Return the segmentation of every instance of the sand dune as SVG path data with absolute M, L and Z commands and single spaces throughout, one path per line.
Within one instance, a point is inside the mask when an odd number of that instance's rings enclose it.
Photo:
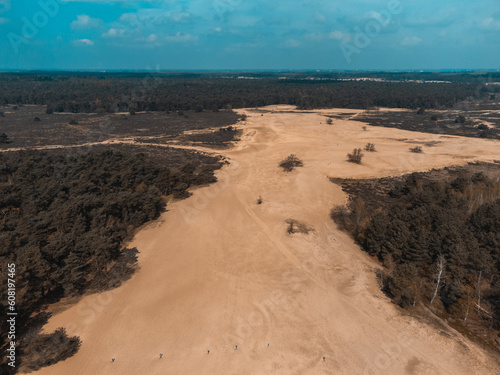
M 196 190 L 191 198 L 171 204 L 161 219 L 138 233 L 130 245 L 138 248 L 140 269 L 133 278 L 116 290 L 83 298 L 78 304 L 53 317 L 45 328 L 49 332 L 60 326 L 83 339 L 82 347 L 74 357 L 38 372 L 49 375 L 88 374 L 484 374 L 499 374 L 500 368 L 492 357 L 476 345 L 449 329 L 436 329 L 405 315 L 378 290 L 374 274 L 377 264 L 358 248 L 347 235 L 337 230 L 329 218 L 331 206 L 347 201 L 339 187 L 330 182 L 327 177 L 372 177 L 393 175 L 479 160 L 491 161 L 500 158 L 499 141 L 454 137 L 408 132 L 395 129 L 366 127 L 354 120 L 335 120 L 333 126 L 326 125 L 324 114 L 343 111 L 325 110 L 309 113 L 295 113 L 287 106 L 265 108 L 275 112 L 262 114 L 249 109 L 242 139 L 234 149 L 222 152 L 232 163 L 218 172 L 219 183 Z M 345 162 L 345 155 L 355 147 L 362 147 L 368 142 L 374 142 L 379 152 L 367 154 L 360 166 Z M 278 167 L 278 162 L 292 152 L 303 160 L 305 166 L 287 174 Z M 287 234 L 285 221 L 288 217 L 299 220 L 315 228 L 310 234 Z M 427 143 L 436 141 L 433 147 L 424 147 L 424 154 L 412 154 L 407 149 L 415 142 Z M 260 206 L 255 203 L 259 195 L 264 200 Z

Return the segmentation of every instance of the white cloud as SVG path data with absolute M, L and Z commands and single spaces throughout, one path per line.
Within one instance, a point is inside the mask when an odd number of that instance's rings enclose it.
M 320 12 L 316 12 L 315 17 L 316 21 L 320 23 L 325 23 L 326 21 L 326 17 L 322 14 Z
M 9 0 L 0 0 L 0 13 L 6 12 L 10 10 L 11 6 L 11 1 Z
M 115 38 L 124 36 L 125 32 L 125 29 L 110 28 L 107 32 L 106 32 L 101 35 L 104 38 Z
M 156 34 L 153 34 L 149 35 L 146 39 L 147 42 L 153 42 L 157 40 L 157 36 Z
M 289 47 L 296 48 L 300 46 L 301 44 L 300 42 L 294 39 L 288 39 L 285 43 L 286 46 Z
M 222 28 L 220 27 L 216 27 L 214 30 L 217 32 L 221 32 L 222 30 Z
M 323 40 L 324 39 L 324 35 L 320 33 L 310 33 L 306 35 L 307 39 L 312 40 L 310 41 L 318 42 Z
M 171 36 L 167 36 L 165 39 L 169 42 L 193 42 L 198 40 L 199 39 L 198 37 L 188 33 L 184 33 L 178 32 L 175 35 Z
M 9 20 L 9 19 L 2 17 L 0 17 L 0 25 L 5 24 L 10 21 Z
M 348 34 L 338 30 L 334 31 L 329 34 L 329 38 L 332 39 L 338 40 L 344 43 L 349 43 L 351 39 L 351 36 Z
M 401 45 L 406 46 L 413 46 L 418 44 L 422 42 L 422 39 L 416 36 L 413 36 L 409 37 L 405 37 L 401 43 Z
M 480 27 L 490 30 L 500 30 L 500 20 L 497 20 L 492 17 L 488 17 L 479 22 Z
M 90 16 L 83 14 L 79 15 L 78 15 L 76 20 L 71 23 L 71 28 L 74 29 L 83 29 L 94 28 L 99 26 L 101 20 L 100 19 L 92 18 Z
M 182 12 L 174 12 L 170 14 L 169 20 L 173 22 L 179 23 L 183 22 L 187 22 L 187 20 L 191 17 L 190 13 Z
M 80 39 L 78 40 L 74 40 L 73 43 L 74 46 L 93 46 L 94 44 L 95 43 L 91 40 L 87 39 Z
M 132 24 L 137 23 L 138 21 L 137 15 L 133 13 L 125 13 L 120 16 L 120 21 L 125 22 Z

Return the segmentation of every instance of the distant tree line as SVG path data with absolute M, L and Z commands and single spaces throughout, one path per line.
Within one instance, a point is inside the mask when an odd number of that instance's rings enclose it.
M 59 330 L 51 336 L 33 334 L 40 329 L 39 313 L 44 305 L 64 297 L 81 295 L 86 289 L 99 290 L 105 285 L 109 285 L 110 268 L 120 259 L 124 242 L 129 239 L 135 228 L 159 216 L 165 206 L 164 196 L 172 194 L 179 199 L 190 195 L 186 190 L 191 186 L 217 181 L 212 171 L 217 167 L 187 162 L 180 168 L 173 170 L 149 160 L 144 154 L 132 154 L 109 151 L 72 156 L 36 151 L 0 154 L 0 250 L 1 284 L 6 285 L 6 263 L 16 263 L 16 300 L 18 312 L 18 334 L 22 335 L 17 341 L 22 343 L 19 348 L 24 365 L 31 369 L 50 364 L 75 352 L 80 344 L 78 338 L 68 338 L 64 331 Z M 0 288 L 0 314 L 6 316 L 7 288 Z M 3 349 L 7 332 L 3 321 L 1 335 Z M 43 342 L 50 344 L 51 348 L 35 347 Z M 54 343 L 60 343 L 59 352 L 52 347 Z M 21 338 L 30 336 L 30 341 Z
M 82 75 L 10 73 L 0 74 L 0 104 L 30 104 L 47 105 L 47 113 L 62 112 L 79 112 L 154 111 L 211 110 L 216 111 L 227 108 L 257 107 L 266 105 L 283 104 L 295 105 L 302 109 L 335 107 L 342 108 L 370 108 L 374 107 L 421 108 L 451 107 L 456 103 L 471 97 L 486 96 L 490 94 L 491 89 L 472 80 L 440 84 L 425 84 L 413 82 L 355 81 L 334 80 L 335 75 L 329 80 L 310 80 L 290 75 L 284 80 L 274 76 L 255 79 L 239 79 L 222 75 L 204 74 L 183 75 L 139 74 L 95 74 L 86 76 Z
M 491 328 L 500 329 L 500 183 L 481 174 L 464 174 L 449 181 L 437 181 L 425 178 L 423 174 L 411 174 L 391 189 L 388 195 L 369 209 L 361 196 L 375 193 L 374 191 L 358 192 L 352 199 L 349 210 L 339 206 L 332 210 L 332 218 L 343 228 L 349 230 L 366 252 L 377 257 L 385 266 L 385 272 L 379 275 L 382 289 L 390 295 L 396 303 L 404 307 L 410 307 L 422 304 L 436 307 L 458 321 L 466 323 L 473 320 L 483 328 L 483 332 L 490 332 Z

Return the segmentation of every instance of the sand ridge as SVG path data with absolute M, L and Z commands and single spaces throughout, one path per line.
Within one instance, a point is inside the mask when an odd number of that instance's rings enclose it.
M 353 113 L 357 110 L 322 110 L 303 113 L 289 106 L 269 106 L 262 112 L 251 109 L 239 111 L 248 115 L 241 141 L 232 149 L 220 152 L 232 162 L 217 173 L 220 181 L 211 186 L 197 189 L 192 197 L 171 204 L 157 225 L 148 226 L 136 235 L 130 246 L 138 248 L 140 270 L 120 288 L 97 295 L 86 296 L 71 308 L 51 318 L 44 330 L 51 331 L 60 326 L 66 327 L 69 334 L 79 335 L 84 344 L 73 358 L 36 372 L 42 374 L 306 374 L 498 374 L 500 370 L 495 360 L 479 347 L 451 330 L 438 330 L 404 314 L 378 289 L 374 274 L 378 264 L 371 259 L 344 233 L 339 231 L 328 217 L 333 205 L 346 203 L 346 195 L 327 177 L 382 177 L 478 160 L 489 161 L 500 159 L 498 141 L 424 134 L 388 128 L 366 127 L 354 117 L 326 125 L 326 113 Z M 344 156 L 355 147 L 363 147 L 368 141 L 376 144 L 377 152 L 366 155 L 362 165 L 347 163 Z M 279 161 L 293 152 L 302 159 L 305 166 L 290 173 L 283 172 L 278 166 Z M 309 235 L 286 233 L 287 218 L 299 220 L 315 228 Z M 414 154 L 407 150 L 415 144 L 424 144 L 424 154 Z M 260 206 L 256 202 L 259 196 L 264 200 Z

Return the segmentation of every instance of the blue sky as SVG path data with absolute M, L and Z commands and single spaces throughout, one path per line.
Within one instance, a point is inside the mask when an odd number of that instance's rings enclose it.
M 0 69 L 137 69 L 141 70 L 258 69 L 500 69 L 500 1 L 494 0 L 288 0 L 155 0 L 143 1 L 109 0 L 0 0 Z

